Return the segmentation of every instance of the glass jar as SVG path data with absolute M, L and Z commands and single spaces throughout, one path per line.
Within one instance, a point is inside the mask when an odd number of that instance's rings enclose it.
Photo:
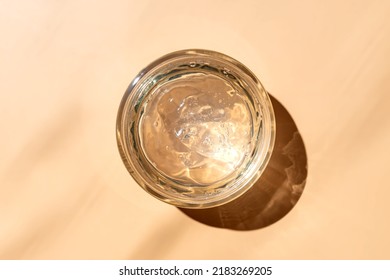
M 138 184 L 150 194 L 163 201 L 179 207 L 188 208 L 205 208 L 217 206 L 233 200 L 250 188 L 260 176 L 267 164 L 273 149 L 275 134 L 275 119 L 272 105 L 267 92 L 252 72 L 237 60 L 223 54 L 208 50 L 192 49 L 174 52 L 166 55 L 151 63 L 134 78 L 124 95 L 118 111 L 116 132 L 119 151 L 127 169 Z

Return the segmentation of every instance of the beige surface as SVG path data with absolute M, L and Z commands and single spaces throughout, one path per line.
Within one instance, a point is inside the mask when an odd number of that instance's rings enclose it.
M 390 1 L 153 1 L 22 1 L 0 0 L 0 125 L 2 133 L 0 140 L 0 259 L 41 259 L 204 258 L 309 259 L 390 258 L 390 174 L 389 170 L 390 110 Z M 258 230 L 240 232 L 206 226 L 185 216 L 182 212 L 153 198 L 136 186 L 119 158 L 115 137 L 115 117 L 120 100 L 128 84 L 140 69 L 156 58 L 170 51 L 194 47 L 212 49 L 231 55 L 245 64 L 257 74 L 265 86 L 287 109 L 296 121 L 306 146 L 309 169 L 306 188 L 296 207 L 285 217 L 274 225 Z

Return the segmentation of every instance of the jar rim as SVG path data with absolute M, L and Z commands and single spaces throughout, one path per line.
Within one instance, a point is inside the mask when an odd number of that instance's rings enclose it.
M 252 186 L 262 174 L 271 156 L 275 140 L 275 119 L 272 104 L 266 91 L 259 80 L 248 68 L 238 61 L 224 54 L 210 50 L 196 49 L 188 49 L 169 53 L 159 58 L 148 65 L 131 82 L 124 95 L 118 110 L 116 129 L 117 143 L 121 157 L 128 171 L 139 185 L 150 194 L 163 201 L 182 208 L 205 208 L 214 207 L 228 202 L 240 196 Z M 254 99 L 255 106 L 260 106 L 261 121 L 256 128 L 259 134 L 256 141 L 251 161 L 246 168 L 244 173 L 227 183 L 229 187 L 219 189 L 214 193 L 195 196 L 189 196 L 180 192 L 180 186 L 168 180 L 160 173 L 150 165 L 145 165 L 137 130 L 141 104 L 150 89 L 159 81 L 155 76 L 163 67 L 172 67 L 182 59 L 195 59 L 213 64 L 217 62 L 223 65 L 227 65 L 237 73 L 244 84 L 249 88 L 248 92 Z

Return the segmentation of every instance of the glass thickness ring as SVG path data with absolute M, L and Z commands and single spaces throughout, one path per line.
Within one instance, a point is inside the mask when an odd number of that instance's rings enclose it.
M 247 191 L 261 175 L 267 164 L 271 155 L 275 138 L 275 118 L 271 102 L 265 89 L 253 73 L 237 60 L 218 52 L 198 49 L 190 49 L 170 53 L 151 63 L 135 77 L 124 94 L 118 110 L 116 132 L 118 147 L 123 161 L 130 174 L 141 187 L 156 198 L 173 205 L 185 208 L 204 208 L 213 207 L 229 202 Z

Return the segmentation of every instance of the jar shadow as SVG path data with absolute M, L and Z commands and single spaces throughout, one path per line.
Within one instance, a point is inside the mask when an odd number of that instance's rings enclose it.
M 282 104 L 270 95 L 271 100 L 274 110 L 276 122 L 276 134 L 274 150 L 267 166 L 260 178 L 248 191 L 238 198 L 226 204 L 216 207 L 204 209 L 193 209 L 177 208 L 189 217 L 204 224 L 215 227 L 242 231 L 260 229 L 268 226 L 278 221 L 282 218 L 295 206 L 302 194 L 306 183 L 307 173 L 307 157 L 303 140 L 294 121 L 291 116 Z

